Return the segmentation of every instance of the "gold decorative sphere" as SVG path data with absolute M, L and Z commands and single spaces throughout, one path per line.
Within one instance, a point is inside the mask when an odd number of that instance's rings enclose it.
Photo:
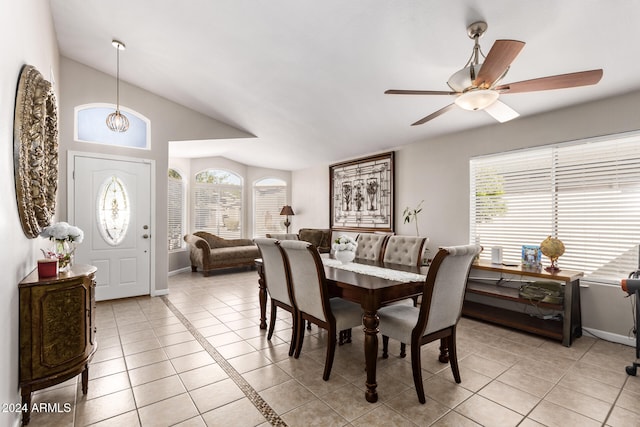
M 565 251 L 565 247 L 562 241 L 556 238 L 553 238 L 549 235 L 540 245 L 541 252 L 551 260 L 551 266 L 546 268 L 547 271 L 557 271 L 561 270 L 557 267 L 557 261 L 559 257 L 563 255 Z

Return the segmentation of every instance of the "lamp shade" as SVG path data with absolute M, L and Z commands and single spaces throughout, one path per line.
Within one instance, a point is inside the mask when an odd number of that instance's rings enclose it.
M 295 215 L 291 207 L 292 206 L 286 205 L 284 206 L 283 206 L 281 211 L 280 214 L 281 215 Z

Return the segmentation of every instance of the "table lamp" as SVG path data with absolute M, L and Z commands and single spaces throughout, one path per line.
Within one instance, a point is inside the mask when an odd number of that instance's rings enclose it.
M 291 224 L 289 220 L 289 216 L 291 215 L 295 215 L 290 205 L 284 205 L 280 213 L 280 215 L 286 215 L 286 219 L 284 223 L 284 225 L 286 228 L 286 232 L 288 235 L 289 231 L 289 227 Z

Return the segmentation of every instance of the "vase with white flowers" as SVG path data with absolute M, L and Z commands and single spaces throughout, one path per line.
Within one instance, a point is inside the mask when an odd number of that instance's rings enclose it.
M 39 235 L 46 238 L 55 243 L 49 250 L 41 250 L 46 258 L 53 258 L 58 260 L 58 272 L 64 272 L 70 270 L 72 263 L 75 250 L 75 244 L 79 244 L 83 241 L 84 235 L 83 231 L 78 227 L 70 225 L 65 222 L 61 222 L 45 227 Z
M 340 235 L 334 242 L 332 245 L 332 249 L 334 250 L 334 257 L 344 264 L 351 262 L 355 258 L 355 254 L 357 247 L 357 242 L 352 237 L 344 235 Z

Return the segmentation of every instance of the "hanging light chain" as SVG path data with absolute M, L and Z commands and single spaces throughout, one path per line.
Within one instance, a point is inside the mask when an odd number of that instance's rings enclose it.
M 120 112 L 119 107 L 119 51 L 125 49 L 124 43 L 114 39 L 111 44 L 116 48 L 117 52 L 117 61 L 116 84 L 116 98 L 117 102 L 116 107 L 116 111 L 112 113 L 107 116 L 106 121 L 107 127 L 111 130 L 115 132 L 124 132 L 128 130 L 129 126 L 129 122 L 126 116 Z

